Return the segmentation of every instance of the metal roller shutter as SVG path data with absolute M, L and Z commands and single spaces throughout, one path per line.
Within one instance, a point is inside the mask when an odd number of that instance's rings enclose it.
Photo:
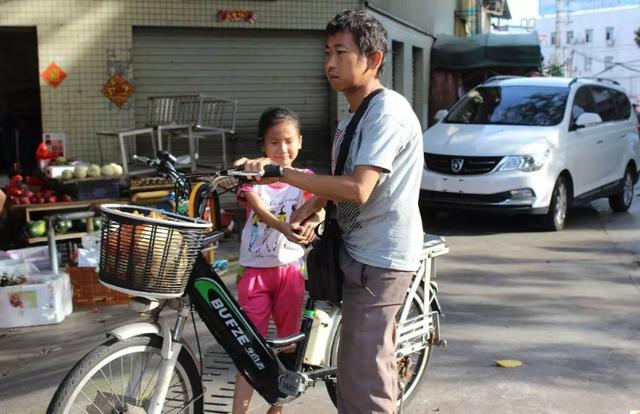
M 323 73 L 323 51 L 325 39 L 322 32 L 314 31 L 200 29 L 183 28 L 134 28 L 132 57 L 135 88 L 135 118 L 138 125 L 145 124 L 147 97 L 156 95 L 206 93 L 238 101 L 236 140 L 227 146 L 230 157 L 260 154 L 256 143 L 257 121 L 261 112 L 269 106 L 286 106 L 299 113 L 304 138 L 303 151 L 300 158 L 304 165 L 326 165 L 329 158 L 330 133 L 329 86 Z M 201 156 L 219 163 L 221 146 L 217 139 L 201 140 Z M 186 140 L 174 140 L 174 153 L 187 154 Z

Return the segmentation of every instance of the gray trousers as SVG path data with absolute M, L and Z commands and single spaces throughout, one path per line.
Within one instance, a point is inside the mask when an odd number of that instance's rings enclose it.
M 395 318 L 409 286 L 413 272 L 393 271 L 363 264 L 351 258 L 343 248 L 340 253 L 340 266 L 344 273 L 342 315 L 342 326 L 337 365 L 337 388 L 338 414 L 391 414 L 395 413 L 398 393 L 397 376 L 397 364 L 395 356 Z

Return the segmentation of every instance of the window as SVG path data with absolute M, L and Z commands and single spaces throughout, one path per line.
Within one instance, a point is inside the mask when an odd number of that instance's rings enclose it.
M 573 39 L 574 35 L 573 31 L 567 31 L 566 34 L 566 44 L 570 45 L 571 44 L 573 43 Z
M 586 72 L 590 72 L 592 69 L 592 58 L 590 57 L 584 57 L 584 71 Z
M 550 34 L 550 44 L 552 45 L 556 45 L 556 33 L 554 32 Z
M 630 103 L 626 95 L 622 92 L 615 90 L 610 90 L 610 93 L 612 96 L 617 113 L 616 119 L 620 120 L 624 120 L 628 118 L 631 114 L 631 108 Z
M 418 115 L 422 114 L 425 100 L 425 92 L 424 71 L 425 67 L 424 56 L 424 52 L 422 48 L 416 47 L 412 47 L 413 77 L 413 99 L 412 101 L 414 110 Z
M 605 56 L 604 64 L 604 68 L 607 69 L 609 69 L 613 67 L 613 56 Z
M 605 38 L 607 45 L 611 46 L 612 45 L 614 44 L 614 27 L 607 27 L 606 29 Z
M 596 113 L 598 113 L 604 122 L 615 120 L 617 116 L 616 108 L 610 94 L 609 89 L 603 87 L 597 86 L 592 86 L 591 89 L 594 100 L 595 107 Z
M 392 88 L 396 91 L 403 93 L 404 91 L 404 43 L 395 41 L 392 41 Z
M 557 125 L 562 121 L 568 94 L 568 87 L 513 86 L 486 86 L 476 88 L 467 94 L 452 110 L 444 121 L 448 123 L 475 124 L 490 124 L 513 125 L 546 126 Z
M 585 32 L 585 43 L 592 43 L 593 39 L 593 29 L 586 29 Z
M 589 112 L 596 112 L 590 90 L 587 86 L 583 86 L 576 91 L 573 102 L 572 108 L 570 125 L 570 129 L 575 129 L 575 123 L 578 117 L 584 113 Z

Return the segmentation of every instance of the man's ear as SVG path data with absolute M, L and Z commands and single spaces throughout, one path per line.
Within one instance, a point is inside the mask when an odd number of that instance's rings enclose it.
M 368 68 L 375 71 L 377 74 L 379 68 L 382 64 L 384 56 L 383 52 L 379 50 L 372 51 L 367 57 L 368 64 Z

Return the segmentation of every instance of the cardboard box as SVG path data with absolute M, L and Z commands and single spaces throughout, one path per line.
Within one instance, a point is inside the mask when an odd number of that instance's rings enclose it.
M 0 328 L 10 328 L 58 323 L 63 321 L 72 311 L 72 291 L 69 276 L 65 273 L 54 274 L 50 273 L 40 273 L 27 276 L 28 282 L 21 285 L 0 287 Z

